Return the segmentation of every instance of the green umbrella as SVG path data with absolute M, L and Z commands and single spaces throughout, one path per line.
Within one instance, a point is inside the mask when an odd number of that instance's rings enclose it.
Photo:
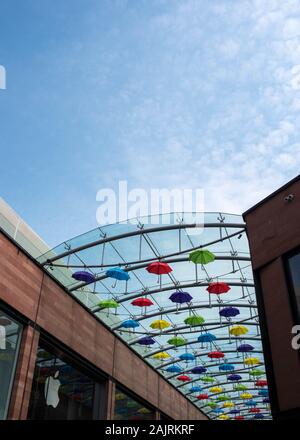
M 248 387 L 246 385 L 240 384 L 238 384 L 234 387 L 234 391 L 243 391 L 247 390 Z
M 114 300 L 112 299 L 106 299 L 104 300 L 103 300 L 98 303 L 98 307 L 103 308 L 104 310 L 104 308 L 108 309 L 108 314 L 106 315 L 109 315 L 109 309 L 114 308 L 115 310 L 115 312 L 117 312 L 117 308 L 121 305 Z
M 189 261 L 191 261 L 195 264 L 195 268 L 196 282 L 198 282 L 198 275 L 197 264 L 201 264 L 202 265 L 202 269 L 204 269 L 203 265 L 212 262 L 215 258 L 214 254 L 207 250 L 203 249 L 199 249 L 199 250 L 192 251 L 189 255 Z
M 215 260 L 215 255 L 209 251 L 205 249 L 200 249 L 198 250 L 192 251 L 189 255 L 189 260 L 196 264 L 203 264 L 201 265 L 207 264 Z
M 167 342 L 171 345 L 175 345 L 176 347 L 178 346 L 185 345 L 186 341 L 184 338 L 178 337 L 174 336 L 176 337 L 170 338 Z
M 228 397 L 224 395 L 219 395 L 221 396 L 217 396 L 216 399 L 217 400 L 221 402 L 229 400 L 229 399 Z
M 215 382 L 215 379 L 213 377 L 209 376 L 203 376 L 201 379 L 202 382 L 207 383 L 211 383 Z
M 217 403 L 213 402 L 208 402 L 207 405 L 208 406 L 212 409 L 216 409 L 218 407 Z
M 203 325 L 205 323 L 205 319 L 202 316 L 198 315 L 192 315 L 188 317 L 184 320 L 185 325 L 186 324 L 192 326 Z
M 248 373 L 252 376 L 257 377 L 262 376 L 266 373 L 262 370 L 258 369 L 254 369 L 252 370 Z

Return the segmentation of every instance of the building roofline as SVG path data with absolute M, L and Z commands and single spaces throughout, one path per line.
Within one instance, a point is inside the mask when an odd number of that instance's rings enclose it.
M 257 203 L 251 207 L 242 214 L 243 219 L 245 220 L 245 216 L 246 216 L 253 211 L 259 207 L 279 193 L 286 189 L 294 183 L 300 180 L 300 174 L 299 174 L 291 180 L 273 192 Z

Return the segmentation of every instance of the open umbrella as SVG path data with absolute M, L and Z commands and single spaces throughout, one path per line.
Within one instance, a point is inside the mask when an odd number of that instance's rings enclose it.
M 183 345 L 187 344 L 186 343 L 186 340 L 183 338 L 181 337 L 175 336 L 167 340 L 168 344 L 173 345 L 177 347 Z
M 201 381 L 205 383 L 212 383 L 216 381 L 216 379 L 214 377 L 210 376 L 204 376 L 200 378 Z
M 255 386 L 259 387 L 263 387 L 267 386 L 267 381 L 265 380 L 258 380 L 255 382 Z M 268 394 L 268 390 L 261 390 L 263 391 L 267 391 Z
M 189 261 L 192 261 L 196 266 L 195 265 L 196 275 L 196 282 L 198 282 L 197 264 L 201 264 L 202 268 L 203 269 L 204 269 L 203 265 L 207 264 L 213 261 L 214 261 L 215 257 L 214 254 L 207 250 L 203 249 L 193 250 L 189 255 Z
M 188 317 L 184 320 L 184 323 L 192 327 L 193 326 L 203 325 L 205 323 L 205 319 L 202 316 L 198 315 L 192 315 Z
M 251 357 L 249 357 L 244 360 L 245 365 L 252 366 L 254 366 L 260 364 L 261 362 L 259 358 Z
M 229 411 L 229 414 L 231 414 L 235 415 L 240 413 L 240 410 L 236 409 L 233 409 Z
M 223 402 L 229 400 L 229 398 L 225 395 L 219 395 L 221 396 L 217 396 L 216 399 L 218 401 Z
M 220 361 L 221 358 L 224 358 L 225 354 L 220 351 L 213 351 L 209 353 L 208 352 L 208 356 L 211 360 L 216 359 L 218 359 Z
M 260 413 L 260 409 L 258 408 L 253 407 L 255 408 L 250 408 L 249 413 Z
M 170 295 L 169 299 L 176 304 L 177 312 L 178 310 L 178 304 L 189 303 L 190 303 L 193 298 L 188 292 L 178 291 Z
M 140 326 L 139 322 L 133 319 L 129 319 L 122 322 L 119 327 L 122 328 L 128 329 L 132 329 L 136 328 Z
M 106 275 L 107 277 L 115 279 L 115 283 L 111 286 L 114 287 L 115 287 L 118 280 L 123 280 L 128 281 L 130 278 L 129 274 L 124 270 L 122 268 L 116 267 L 114 268 L 112 268 L 106 271 Z
M 231 317 L 232 318 L 240 314 L 240 310 L 234 307 L 230 306 L 228 307 L 222 308 L 219 312 L 220 317 L 223 317 L 227 319 L 227 321 L 231 321 Z
M 131 303 L 133 306 L 142 307 L 140 308 L 144 307 L 144 315 L 146 315 L 146 308 L 155 304 L 149 299 L 145 297 L 142 297 L 134 299 Z
M 117 313 L 117 308 L 121 305 L 114 300 L 112 299 L 104 299 L 98 303 L 98 308 L 99 306 L 102 310 L 103 309 L 107 308 L 108 310 L 107 315 L 109 315 L 109 310 L 112 308 L 114 308 Z
M 155 344 L 156 341 L 151 337 L 147 336 L 140 338 L 137 342 L 138 344 L 147 346 Z
M 196 398 L 199 400 L 207 400 L 209 397 L 207 393 L 201 393 L 203 394 L 199 394 Z
M 219 366 L 219 368 L 220 371 L 233 371 L 235 368 L 235 366 L 231 364 L 225 363 Z
M 227 283 L 223 282 L 217 282 L 219 281 L 210 283 L 209 284 L 206 290 L 209 292 L 209 306 L 211 306 L 211 294 L 221 295 L 222 294 L 226 293 L 230 290 L 230 286 Z
M 211 350 L 212 348 L 212 342 L 216 340 L 217 339 L 215 335 L 211 333 L 203 333 L 198 337 L 198 341 L 201 342 L 201 348 L 203 348 L 203 343 L 209 343 L 210 347 Z
M 178 357 L 182 360 L 183 360 L 187 362 L 189 361 L 193 361 L 195 359 L 195 355 L 191 353 L 184 353 L 182 354 Z
M 234 387 L 234 391 L 239 391 L 237 392 L 244 391 L 245 391 L 249 388 L 246 385 L 242 384 L 236 384 Z
M 164 352 L 160 352 L 158 353 L 157 353 L 151 356 L 153 357 L 153 358 L 158 360 L 162 360 L 170 358 L 170 355 L 168 353 Z
M 228 380 L 233 382 L 237 382 L 243 378 L 240 375 L 236 374 L 232 374 L 227 377 Z
M 206 372 L 207 370 L 207 368 L 203 366 L 196 366 L 192 368 L 189 372 L 192 374 L 202 374 Z
M 190 393 L 201 392 L 202 388 L 199 386 L 194 386 L 192 387 L 191 387 L 189 391 Z
M 220 414 L 222 415 L 218 416 L 218 419 L 223 420 L 229 420 L 229 416 L 225 414 Z
M 165 320 L 159 319 L 161 320 L 156 320 L 151 323 L 150 326 L 151 328 L 156 329 L 160 329 L 161 331 L 166 328 L 170 326 L 171 324 Z
M 250 376 L 257 377 L 263 376 L 266 373 L 262 370 L 258 369 L 254 369 L 250 371 L 249 374 Z
M 246 407 L 247 406 L 254 407 L 257 405 L 257 402 L 252 400 L 249 400 L 245 402 Z
M 177 379 L 178 380 L 184 382 L 192 381 L 191 380 L 191 378 L 189 376 L 185 375 L 180 375 L 182 376 L 178 376 Z
M 256 414 L 255 414 L 253 418 L 256 419 L 264 419 L 264 415 L 260 413 Z
M 230 402 L 225 402 L 223 405 L 224 408 L 233 408 L 234 407 L 234 403 L 229 401 Z
M 217 403 L 213 402 L 208 402 L 207 405 L 208 406 L 212 409 L 216 409 L 218 407 Z
M 174 365 L 169 366 L 166 370 L 167 372 L 172 373 L 179 373 L 183 370 L 178 366 Z
M 78 271 L 72 274 L 72 278 L 73 278 L 78 281 L 81 281 L 88 284 L 95 282 L 95 277 L 92 273 L 85 271 Z
M 219 386 L 215 386 L 213 387 L 212 387 L 208 390 L 212 393 L 221 393 L 223 390 L 223 388 Z
M 269 393 L 268 389 L 263 389 L 259 391 L 258 394 L 260 396 L 264 397 L 268 397 Z M 256 386 L 260 386 L 261 385 L 257 385 L 257 382 L 261 382 L 262 381 L 257 381 L 255 384 Z
M 234 420 L 244 420 L 244 416 L 238 415 L 236 416 L 235 416 Z
M 240 396 L 240 398 L 244 400 L 251 399 L 252 399 L 253 395 L 250 393 L 242 393 Z
M 149 264 L 146 268 L 146 270 L 150 273 L 157 274 L 158 276 L 158 281 L 160 284 L 160 289 L 161 287 L 161 275 L 170 273 L 172 270 L 168 263 L 166 263 L 158 261 L 159 262 L 154 262 Z
M 245 358 L 245 353 L 248 353 L 254 350 L 254 347 L 252 345 L 248 344 L 241 344 L 241 345 L 237 347 L 237 349 L 238 353 L 242 353 L 243 358 L 243 362 Z
M 248 328 L 242 325 L 238 325 L 231 327 L 229 331 L 229 339 L 231 335 L 236 336 L 234 337 L 238 337 L 240 336 L 248 333 Z M 236 347 L 237 345 L 237 338 L 236 340 Z

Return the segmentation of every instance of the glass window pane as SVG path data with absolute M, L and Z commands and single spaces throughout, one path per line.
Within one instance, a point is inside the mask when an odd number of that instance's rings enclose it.
M 20 340 L 21 336 L 22 326 L 8 315 L 0 310 L 0 419 L 4 419 L 6 418 L 14 375 Z
M 101 400 L 106 399 L 103 391 L 98 398 L 100 385 L 91 378 L 85 374 L 71 362 L 67 361 L 64 355 L 60 352 L 58 357 L 57 352 L 45 347 L 42 344 L 38 349 L 29 412 L 29 419 L 46 420 L 85 420 L 101 418 L 100 411 Z M 95 408 L 96 401 L 100 408 Z M 97 399 L 94 398 L 97 393 Z
M 134 399 L 123 391 L 116 387 L 115 399 L 114 420 L 155 420 L 155 414 L 154 410 L 148 407 Z
M 298 309 L 298 312 L 300 312 L 300 253 L 297 254 L 293 256 L 294 257 L 289 258 L 288 262 L 291 276 L 291 280 L 296 298 L 297 305 Z

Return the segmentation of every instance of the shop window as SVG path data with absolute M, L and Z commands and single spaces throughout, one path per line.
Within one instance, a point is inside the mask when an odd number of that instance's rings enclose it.
M 19 347 L 22 329 L 22 326 L 8 315 L 0 310 L 0 420 L 6 419 L 12 386 Z
M 42 344 L 38 348 L 28 419 L 47 420 L 82 420 L 101 419 L 105 418 L 105 410 L 106 390 L 105 381 L 95 379 L 81 369 L 70 357 L 65 355 L 60 351 L 56 351 L 53 347 L 49 348 Z
M 296 303 L 298 318 L 300 315 L 300 252 L 297 252 L 297 253 L 293 255 L 288 257 L 286 261 L 287 261 L 288 272 L 289 284 L 291 287 L 293 291 L 295 302 Z
M 149 407 L 140 402 L 126 393 L 120 388 L 116 387 L 115 398 L 114 416 L 114 420 L 155 420 L 155 411 Z

